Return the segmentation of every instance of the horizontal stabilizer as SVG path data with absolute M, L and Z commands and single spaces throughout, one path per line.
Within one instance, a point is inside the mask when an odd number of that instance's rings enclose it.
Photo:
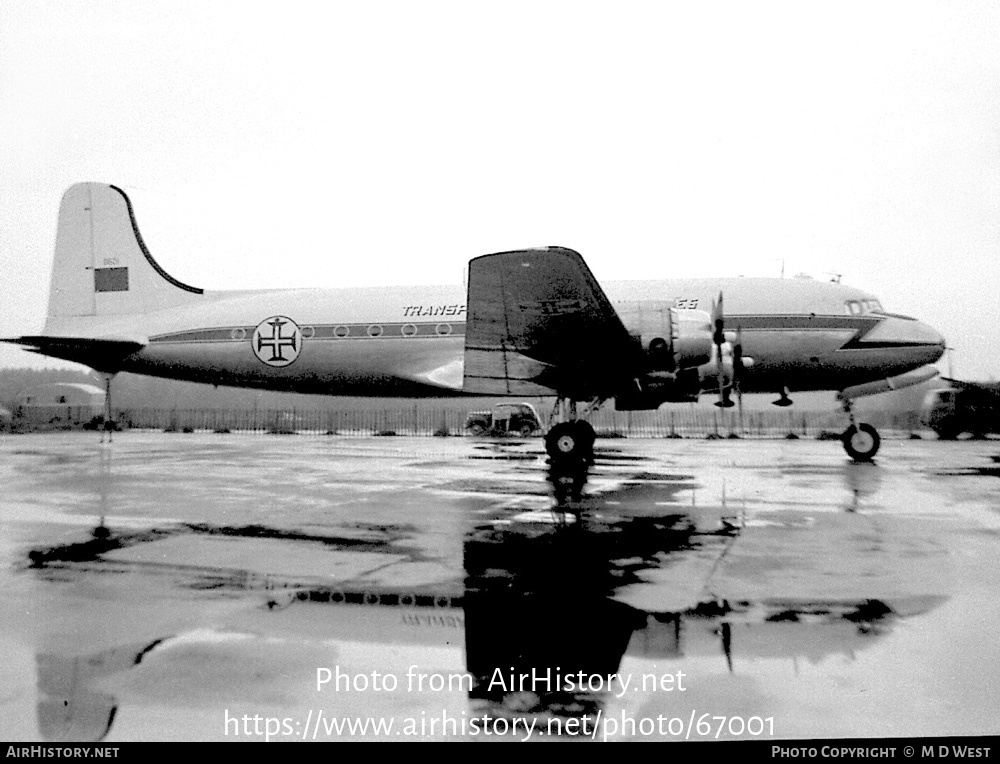
M 564 395 L 580 400 L 599 395 L 609 395 L 633 364 L 627 361 L 634 344 L 613 307 L 580 255 L 572 250 L 554 247 L 491 254 L 471 260 L 469 269 L 464 378 L 464 390 L 468 393 L 500 395 Z
M 47 336 L 24 336 L 20 337 L 0 340 L 25 346 L 28 351 L 82 364 L 104 373 L 117 373 L 120 369 L 123 360 L 142 349 L 144 344 L 136 341 L 126 340 Z

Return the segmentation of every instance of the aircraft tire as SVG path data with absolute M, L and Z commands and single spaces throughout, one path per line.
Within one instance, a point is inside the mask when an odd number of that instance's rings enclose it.
M 865 422 L 857 426 L 851 425 L 843 434 L 842 439 L 845 450 L 852 459 L 859 462 L 866 462 L 872 460 L 880 448 L 880 437 L 875 428 Z
M 577 461 L 589 464 L 593 462 L 593 446 L 595 435 L 593 428 L 589 423 L 582 421 L 571 421 L 556 424 L 545 436 L 546 449 L 552 461 L 562 463 Z
M 484 427 L 478 423 L 467 426 L 467 430 L 470 435 L 475 437 L 479 437 L 484 435 L 486 431 Z

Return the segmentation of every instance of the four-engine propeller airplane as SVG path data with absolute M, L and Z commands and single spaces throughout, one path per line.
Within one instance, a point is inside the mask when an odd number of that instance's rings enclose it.
M 929 366 L 944 353 L 944 340 L 936 331 L 914 319 L 884 312 L 874 296 L 840 284 L 798 279 L 735 279 L 622 282 L 602 289 L 578 253 L 557 247 L 501 252 L 470 261 L 467 293 L 448 287 L 314 289 L 208 292 L 173 279 L 152 257 L 139 232 L 130 200 L 119 187 L 87 182 L 70 187 L 61 202 L 47 319 L 42 335 L 7 339 L 38 353 L 85 364 L 107 375 L 127 372 L 209 383 L 333 395 L 432 397 L 468 394 L 498 396 L 549 395 L 558 399 L 545 445 L 553 459 L 587 458 L 595 434 L 585 418 L 611 398 L 619 410 L 654 409 L 667 402 L 693 401 L 706 392 L 720 395 L 718 405 L 729 406 L 745 392 L 777 393 L 776 405 L 789 405 L 789 391 L 837 390 L 851 421 L 842 441 L 854 459 L 871 459 L 879 448 L 879 435 L 870 425 L 855 422 L 850 403 L 856 397 L 920 382 L 938 373 Z

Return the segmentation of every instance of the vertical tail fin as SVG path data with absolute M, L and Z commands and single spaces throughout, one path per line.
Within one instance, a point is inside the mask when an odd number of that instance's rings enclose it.
M 71 325 L 88 322 L 73 320 L 79 317 L 95 317 L 139 314 L 178 306 L 197 299 L 203 290 L 186 285 L 167 274 L 152 257 L 145 245 L 137 227 L 131 203 L 125 193 L 117 187 L 98 183 L 85 183 L 72 186 L 63 196 L 60 209 L 46 328 L 46 334 L 69 334 Z

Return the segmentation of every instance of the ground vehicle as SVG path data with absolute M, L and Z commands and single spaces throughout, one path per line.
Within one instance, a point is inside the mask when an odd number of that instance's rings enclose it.
M 503 403 L 495 405 L 491 410 L 470 412 L 467 417 L 465 425 L 466 431 L 473 435 L 518 435 L 526 438 L 542 427 L 536 410 L 531 404 L 520 402 L 518 403 Z
M 946 379 L 952 387 L 930 391 L 925 398 L 921 421 L 937 433 L 940 439 L 947 440 L 954 439 L 965 432 L 971 433 L 974 438 L 983 438 L 986 434 L 1000 432 L 1000 384 L 993 382 L 980 383 Z

